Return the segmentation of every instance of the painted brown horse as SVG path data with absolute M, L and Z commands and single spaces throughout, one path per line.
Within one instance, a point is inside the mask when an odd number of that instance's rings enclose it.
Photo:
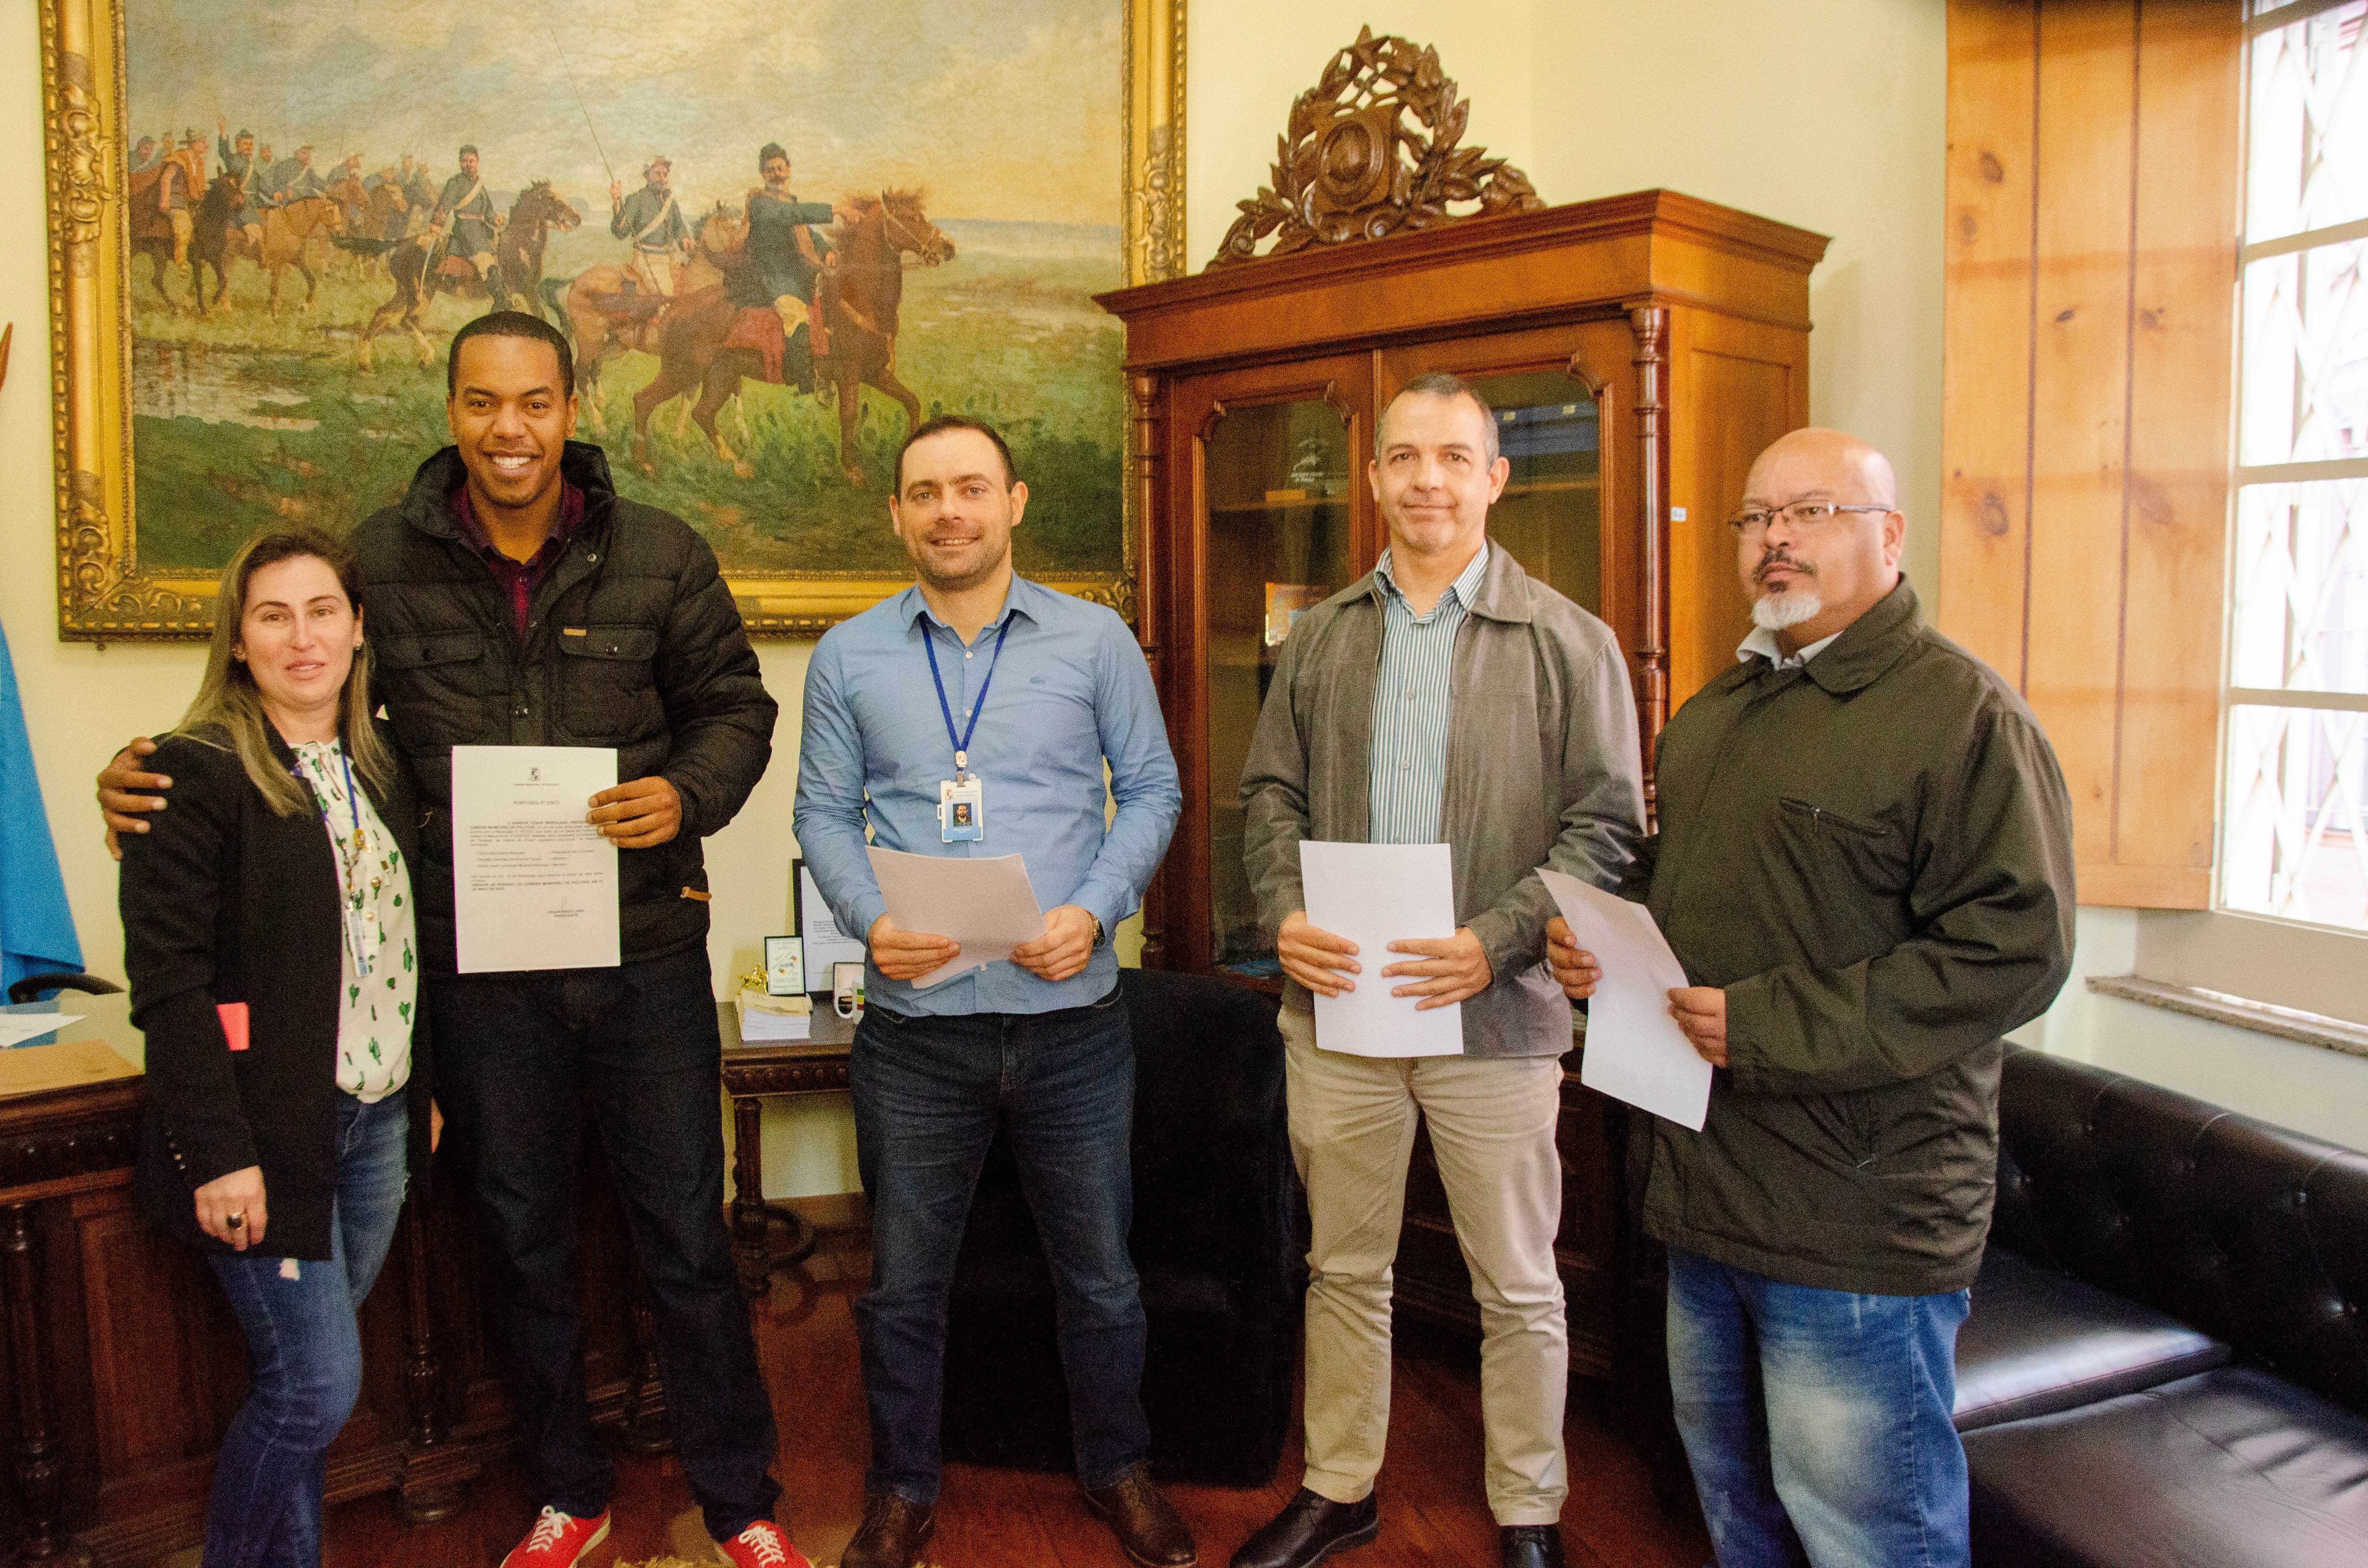
M 316 294 L 318 281 L 306 253 L 315 236 L 333 238 L 346 233 L 346 219 L 337 202 L 329 196 L 312 196 L 264 210 L 260 242 L 250 256 L 269 279 L 268 312 L 277 317 L 283 272 L 293 265 L 305 278 L 306 291 L 299 311 L 310 312 Z M 248 254 L 243 242 L 233 240 L 233 252 Z
M 541 303 L 565 318 L 574 340 L 581 407 L 593 434 L 606 432 L 600 378 L 601 368 L 628 349 L 657 354 L 662 332 L 661 324 L 689 302 L 721 287 L 725 271 L 741 266 L 746 232 L 745 219 L 720 202 L 697 226 L 689 260 L 684 265 L 675 296 L 657 301 L 627 290 L 624 269 L 609 265 L 593 267 L 571 279 L 551 279 L 543 285 Z
M 816 383 L 835 388 L 838 400 L 841 467 L 848 485 L 860 489 L 865 483 L 856 439 L 861 387 L 871 386 L 894 399 L 906 413 L 908 430 L 919 422 L 920 400 L 894 374 L 895 342 L 903 289 L 903 256 L 912 253 L 924 266 L 938 266 L 954 257 L 954 243 L 926 218 L 920 191 L 887 190 L 877 197 L 852 197 L 843 205 L 855 218 L 834 239 L 836 289 L 816 290 L 831 347 L 815 363 Z M 726 346 L 739 311 L 719 288 L 694 300 L 681 300 L 665 321 L 659 335 L 660 369 L 656 377 L 635 396 L 634 462 L 645 472 L 655 472 L 648 442 L 649 415 L 668 399 L 698 389 L 700 395 L 690 414 L 723 460 L 743 479 L 753 476 L 752 465 L 731 450 L 717 429 L 716 414 L 748 377 L 762 379 L 762 361 L 757 350 Z
M 224 175 L 214 179 L 192 212 L 192 234 L 187 253 L 196 313 L 208 314 L 208 297 L 203 287 L 202 267 L 211 267 L 215 275 L 211 303 L 222 304 L 226 290 L 225 262 L 228 233 L 245 203 L 236 180 Z M 153 262 L 152 286 L 167 307 L 177 312 L 182 308 L 165 287 L 164 277 L 171 263 L 176 244 L 169 219 L 155 204 L 156 169 L 131 177 L 129 204 L 133 255 L 147 255 Z
M 403 239 L 387 256 L 388 269 L 395 286 L 395 296 L 376 310 L 360 335 L 357 361 L 364 370 L 372 367 L 371 339 L 392 318 L 411 334 L 421 366 L 433 365 L 436 354 L 420 324 L 421 313 L 438 292 L 472 299 L 492 299 L 495 292 L 467 259 L 447 254 L 431 268 L 426 235 Z M 518 194 L 495 244 L 495 261 L 512 301 L 537 299 L 544 253 L 551 229 L 572 229 L 583 222 L 580 214 L 544 180 L 537 180 Z

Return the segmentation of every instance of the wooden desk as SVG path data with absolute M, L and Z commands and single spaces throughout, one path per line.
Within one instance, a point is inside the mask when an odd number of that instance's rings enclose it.
M 733 1102 L 734 1132 L 734 1190 L 731 1210 L 735 1264 L 744 1291 L 753 1298 L 767 1293 L 772 1272 L 804 1260 L 815 1245 L 812 1225 L 786 1204 L 764 1199 L 760 1103 L 764 1096 L 836 1093 L 848 1090 L 853 1021 L 838 1017 L 825 1004 L 815 1010 L 808 1040 L 742 1043 L 737 1007 L 730 1000 L 717 1005 L 723 1041 L 723 1081 Z

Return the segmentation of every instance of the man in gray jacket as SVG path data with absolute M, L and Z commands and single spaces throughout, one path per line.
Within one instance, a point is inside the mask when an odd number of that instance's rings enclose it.
M 1372 1488 L 1387 1435 L 1392 1273 L 1416 1116 L 1428 1124 L 1482 1309 L 1486 1485 L 1505 1564 L 1533 1568 L 1564 1562 L 1556 1522 L 1567 1489 L 1562 1438 L 1568 1346 L 1554 1250 L 1562 1191 L 1554 1133 L 1573 1015 L 1543 960 L 1551 898 L 1534 872 L 1543 863 L 1608 888 L 1617 883 L 1643 827 L 1638 729 L 1626 663 L 1609 628 L 1539 582 L 1486 537 L 1486 513 L 1509 474 L 1486 403 L 1460 379 L 1438 373 L 1412 380 L 1383 414 L 1370 478 L 1390 540 L 1373 573 L 1305 614 L 1288 637 L 1242 778 L 1247 872 L 1289 981 L 1279 1021 L 1286 1043 L 1289 1131 L 1314 1217 L 1306 1315 L 1305 1483 L 1293 1501 L 1239 1551 L 1233 1568 L 1300 1568 L 1378 1533 Z M 1365 969 L 1353 944 L 1308 923 L 1298 860 L 1302 840 L 1450 845 L 1458 928 L 1451 938 L 1393 940 L 1371 980 L 1427 1008 L 1462 1003 L 1463 1055 L 1411 1059 L 1358 1056 L 1316 1038 L 1310 994 L 1352 991 Z
M 1952 1425 L 1954 1339 L 1981 1256 L 1994 1193 L 2002 1036 L 2048 1006 L 2069 971 L 2074 899 L 2069 801 L 2049 744 L 2023 701 L 1995 672 L 1924 626 L 1898 565 L 1905 524 L 1885 459 L 1847 434 L 1809 428 L 1780 438 L 1753 465 L 1734 525 L 1755 624 L 1734 665 L 1688 699 L 1657 749 L 1658 828 L 1631 876 L 1693 983 L 1669 994 L 1677 1021 L 1717 1074 L 1701 1132 L 1652 1119 L 1645 1227 L 1669 1246 L 1669 1369 L 1677 1415 L 1722 1568 L 1839 1563 L 1965 1564 L 1969 1555 L 1965 1459 Z M 1558 920 L 1549 926 L 1555 974 L 1574 997 L 1588 994 L 1600 972 Z

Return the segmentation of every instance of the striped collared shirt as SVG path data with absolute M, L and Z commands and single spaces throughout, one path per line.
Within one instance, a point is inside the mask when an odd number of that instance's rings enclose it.
M 1376 844 L 1438 844 L 1446 771 L 1452 654 L 1457 635 L 1485 574 L 1489 547 L 1484 539 L 1481 550 L 1426 615 L 1417 616 L 1394 580 L 1390 551 L 1384 551 L 1374 571 L 1383 590 L 1384 627 L 1372 709 L 1368 841 Z

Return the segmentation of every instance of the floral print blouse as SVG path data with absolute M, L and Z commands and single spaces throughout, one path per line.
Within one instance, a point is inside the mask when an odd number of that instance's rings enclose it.
M 409 1076 L 411 1031 L 418 1003 L 416 926 L 408 868 L 384 824 L 355 779 L 339 742 L 304 742 L 292 745 L 299 775 L 310 785 L 333 846 L 341 889 L 342 982 L 336 1074 L 338 1088 L 370 1104 L 404 1087 Z

